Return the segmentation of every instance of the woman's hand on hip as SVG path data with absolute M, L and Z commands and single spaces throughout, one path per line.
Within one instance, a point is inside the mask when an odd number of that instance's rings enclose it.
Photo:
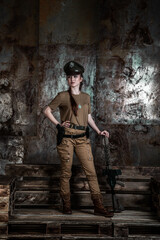
M 103 135 L 109 138 L 109 132 L 105 130 L 101 131 L 97 134 L 102 135 Z
M 70 124 L 70 121 L 66 120 L 68 121 L 65 121 L 60 125 L 66 128 L 69 128 Z

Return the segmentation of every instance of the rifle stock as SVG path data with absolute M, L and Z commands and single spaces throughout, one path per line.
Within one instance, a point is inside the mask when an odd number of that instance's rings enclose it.
M 117 176 L 121 175 L 122 174 L 121 169 L 112 169 L 111 167 L 110 160 L 109 143 L 108 138 L 104 136 L 104 141 L 103 146 L 104 144 L 104 149 L 106 161 L 106 168 L 103 172 L 103 175 L 107 176 L 107 181 L 109 185 L 111 188 L 112 200 L 113 208 L 114 212 L 120 212 L 124 210 L 124 208 L 120 203 L 115 194 L 114 188 L 115 188 L 116 183 L 124 186 L 124 183 L 117 181 Z

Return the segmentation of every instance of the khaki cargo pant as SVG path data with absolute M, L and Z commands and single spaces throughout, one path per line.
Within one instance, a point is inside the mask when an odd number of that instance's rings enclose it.
M 100 194 L 100 191 L 96 173 L 94 163 L 91 146 L 90 141 L 86 136 L 74 139 L 68 138 L 63 138 L 61 144 L 57 146 L 57 151 L 61 161 L 61 167 L 60 188 L 60 194 L 63 195 L 69 193 L 70 193 L 70 185 L 71 171 L 73 159 L 73 155 L 74 151 L 79 160 L 86 175 L 88 182 L 90 188 L 91 194 Z M 80 134 L 84 132 L 83 130 L 77 130 L 69 128 L 65 128 L 65 134 Z

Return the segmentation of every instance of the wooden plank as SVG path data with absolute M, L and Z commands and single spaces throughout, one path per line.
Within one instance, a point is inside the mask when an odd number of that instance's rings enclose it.
M 129 194 L 116 194 L 116 195 L 120 202 L 124 207 L 128 209 L 128 208 L 133 209 L 137 208 L 138 209 L 142 208 L 146 209 L 151 207 L 151 195 L 147 195 Z M 90 194 L 86 192 L 83 193 L 79 192 L 75 192 L 72 198 L 73 200 L 73 207 L 80 206 L 93 206 L 93 204 L 90 198 Z M 112 202 L 111 199 L 111 194 L 108 194 L 102 193 L 103 195 L 103 201 L 105 206 L 110 206 Z
M 5 186 L 10 186 L 10 184 L 13 180 L 13 177 L 10 177 L 14 175 L 9 176 L 11 175 L 0 175 L 0 188 L 3 188 Z
M 156 176 L 155 176 L 151 178 L 151 182 L 152 198 L 152 204 L 154 209 L 156 209 L 157 215 L 160 216 L 160 175 Z
M 0 197 L 0 209 L 4 211 L 8 211 L 9 203 L 9 196 L 5 197 Z M 2 208 L 1 209 L 1 207 L 2 207 Z
M 118 216 L 123 219 L 126 218 L 130 217 L 132 220 L 132 217 L 135 217 L 139 219 L 140 218 L 146 216 L 146 218 L 150 219 L 151 220 L 156 219 L 157 221 L 157 217 L 155 212 L 140 210 L 126 210 L 124 211 L 120 212 L 122 213 L 116 213 L 115 216 L 118 217 Z
M 53 193 L 49 191 L 28 191 L 20 192 L 22 191 L 17 191 L 15 197 L 16 204 L 39 204 L 37 203 L 41 204 L 50 203 L 50 204 L 59 203 L 60 199 L 60 197 L 59 193 Z
M 116 220 L 128 219 L 132 221 L 135 217 L 141 221 L 144 219 L 148 219 L 153 222 L 153 220 L 157 222 L 157 217 L 155 212 L 146 211 L 138 210 L 125 210 L 120 213 L 115 213 L 113 219 Z M 59 211 L 59 209 L 16 209 L 15 212 L 15 216 L 16 214 L 27 215 L 31 214 L 44 215 L 52 215 L 54 218 L 57 214 L 58 215 L 61 213 L 63 216 L 62 212 Z M 82 216 L 84 215 L 93 214 L 93 209 L 80 209 L 78 210 L 73 210 L 75 216 L 75 214 L 79 214 L 77 215 L 81 214 Z
M 6 175 L 15 176 L 33 176 L 38 177 L 43 176 L 52 177 L 59 176 L 60 174 L 60 166 L 59 164 L 51 165 L 32 165 L 18 164 L 14 164 L 14 167 L 9 164 L 7 164 L 6 167 Z
M 61 211 L 54 209 L 47 210 L 39 209 L 34 210 L 28 209 L 24 210 L 17 210 L 17 215 L 16 213 L 13 220 L 17 219 L 21 219 L 21 217 L 25 217 L 23 218 L 30 221 L 31 219 L 34 220 L 34 216 L 38 221 L 40 220 L 47 219 L 52 219 L 53 223 L 55 221 L 62 221 L 67 219 L 67 221 L 78 219 L 80 221 L 86 220 L 92 221 L 90 220 L 97 221 L 101 221 L 105 223 L 106 223 L 106 218 L 102 216 L 95 216 L 93 213 L 93 209 L 89 209 L 73 210 L 73 214 L 71 215 L 63 215 Z M 126 210 L 120 213 L 115 213 L 113 219 L 112 217 L 112 222 L 122 223 L 129 222 L 133 223 L 136 217 L 136 222 L 138 222 L 145 223 L 145 222 L 156 225 L 157 223 L 160 227 L 160 222 L 155 214 L 155 213 L 148 212 L 144 211 Z M 108 223 L 108 218 L 107 221 Z
M 42 176 L 44 175 L 36 176 L 29 176 L 17 177 L 21 179 L 20 181 L 32 181 L 36 182 L 41 180 L 53 182 L 55 181 L 59 181 L 60 176 L 60 172 L 59 171 L 59 175 L 49 176 Z M 121 175 L 117 178 L 120 180 L 128 182 L 150 182 L 151 177 L 149 176 L 137 175 L 132 177 L 131 175 Z M 87 179 L 85 174 L 83 173 L 77 173 L 77 175 L 73 174 L 72 174 L 70 182 L 76 183 L 80 181 L 86 181 Z M 98 180 L 100 184 L 105 184 L 106 182 L 107 177 L 102 175 L 102 172 L 99 176 L 98 174 Z
M 8 224 L 6 223 L 0 223 L 0 236 L 6 234 L 7 236 L 8 230 Z
M 77 236 L 73 236 L 75 235 L 69 236 L 71 235 L 62 236 L 62 240 L 115 240 L 111 237 L 103 235 L 105 236 L 101 235 L 103 234 L 99 235 L 95 234 L 94 236 L 87 235 L 85 236 L 83 235 L 79 236 L 81 235 Z
M 9 224 L 24 224 L 29 222 L 32 223 L 32 222 L 35 223 L 39 224 L 40 223 L 52 223 L 56 224 L 59 222 L 64 224 L 71 223 L 75 223 L 76 220 L 79 223 L 83 223 L 84 221 L 91 224 L 95 223 L 95 221 L 102 224 L 103 223 L 111 222 L 110 218 L 106 218 L 102 216 L 100 216 L 94 215 L 93 210 L 84 209 L 82 210 L 73 210 L 73 214 L 72 215 L 68 215 L 61 213 L 63 212 L 57 209 L 53 209 L 48 212 L 45 212 L 45 210 L 44 210 L 42 215 L 42 211 L 34 211 L 24 212 L 24 210 L 12 216 L 9 220 Z
M 8 221 L 8 212 L 6 213 L 1 212 L 0 215 L 0 222 L 4 222 L 3 223 Z
M 0 240 L 4 239 L 13 240 L 30 240 L 28 239 L 34 240 L 38 239 L 39 240 L 160 240 L 160 238 L 158 237 L 152 236 L 154 237 L 140 236 L 134 237 L 130 237 L 126 239 L 126 236 L 125 238 L 119 237 L 108 237 L 100 235 L 93 235 L 95 236 L 85 235 L 86 236 L 82 235 L 77 236 L 71 235 L 73 236 L 67 235 L 69 236 L 57 235 L 53 236 L 47 235 L 37 235 L 33 236 L 21 235 L 11 234 L 9 238 L 4 238 L 0 239 Z
M 3 197 L 9 196 L 10 192 L 10 189 L 2 188 L 4 189 L 0 189 L 0 198 Z
M 0 210 L 3 211 L 8 211 L 9 207 L 9 202 L 7 202 L 1 201 L 0 204 Z
M 0 238 L 0 240 L 8 240 L 8 237 L 5 235 L 1 235 Z
M 56 191 L 59 190 L 59 181 L 53 181 L 52 183 L 52 180 L 48 181 L 44 180 L 35 181 L 31 180 L 24 180 L 26 181 L 17 182 L 16 186 L 18 190 L 40 190 L 42 189 L 47 190 L 47 189 Z M 120 191 L 127 192 L 140 192 L 144 193 L 145 192 L 150 193 L 150 187 L 149 182 L 124 182 L 125 186 L 124 187 L 117 184 L 116 183 L 115 190 L 116 192 Z M 83 180 L 85 181 L 80 181 L 76 183 L 71 183 L 71 189 L 74 190 L 89 190 L 89 186 L 87 180 Z M 101 183 L 100 185 L 100 189 L 103 190 L 110 190 L 110 186 L 108 184 L 104 183 L 103 186 Z
M 8 203 L 9 201 L 9 196 L 4 196 L 6 197 L 0 197 L 0 203 L 4 202 Z
M 104 234 L 108 236 L 112 236 L 113 232 L 113 225 L 112 224 L 104 223 L 106 224 L 103 223 L 99 225 L 99 234 L 103 235 Z
M 139 235 L 143 236 L 143 235 L 147 236 L 158 235 L 160 236 L 160 225 L 158 224 L 145 223 L 141 223 L 137 222 L 138 223 L 129 222 L 131 223 L 115 223 L 114 226 L 114 236 L 117 236 L 126 237 Z
M 46 234 L 61 234 L 61 224 L 57 223 L 48 223 L 46 227 Z
M 55 172 L 57 177 L 58 176 L 60 175 L 60 164 L 46 165 L 31 165 L 19 164 L 15 164 L 14 167 L 9 164 L 7 164 L 6 167 L 6 174 L 10 176 L 47 176 L 51 177 L 55 176 Z M 122 175 L 127 177 L 128 178 L 132 177 L 135 178 L 138 176 L 142 178 L 150 178 L 150 176 L 156 176 L 154 175 L 160 172 L 160 167 L 141 167 L 117 166 L 116 169 L 118 168 L 122 169 Z M 73 176 L 75 176 L 78 174 L 83 173 L 83 171 L 81 165 L 73 165 Z M 105 166 L 95 166 L 96 168 L 97 174 L 101 176 L 102 174 L 102 170 L 105 169 Z
M 121 195 L 123 194 L 118 194 L 116 195 L 122 205 L 123 206 L 127 209 L 146 209 L 151 210 L 151 195 L 147 195 L 131 194 L 127 194 Z
M 93 240 L 91 239 L 96 240 L 160 240 L 160 238 L 155 236 L 150 237 L 144 236 L 126 237 L 128 238 L 124 237 L 116 237 L 100 236 L 83 236 L 85 235 L 80 236 L 76 237 L 78 236 L 73 236 L 74 235 L 70 236 L 62 236 L 62 240 Z
M 5 197 L 0 197 L 0 222 L 7 222 L 8 221 L 8 217 L 9 203 L 9 196 Z
M 60 209 L 61 207 L 60 203 L 56 203 L 52 204 L 15 204 L 14 207 L 14 212 L 16 212 L 18 210 L 22 210 L 31 209 L 29 210 L 33 209 L 31 210 L 42 209 L 44 210 L 49 209 L 53 209 L 57 208 L 55 209 Z
M 60 204 L 61 200 L 59 193 L 54 193 L 47 191 L 37 191 L 33 192 L 29 191 L 25 191 L 23 192 L 17 192 L 15 197 L 16 201 L 16 205 L 31 205 L 36 204 L 34 205 L 51 204 Z M 117 197 L 122 205 L 127 209 L 138 209 L 142 208 L 145 209 L 151 208 L 151 196 L 150 194 L 146 195 L 142 194 L 116 194 Z M 93 205 L 89 191 L 75 191 L 71 196 L 72 207 L 75 208 L 84 207 L 88 207 L 93 206 Z M 111 194 L 107 194 L 103 192 L 102 191 L 104 205 L 108 206 L 112 205 Z
M 17 235 L 19 234 L 10 234 L 8 240 L 26 240 L 32 239 L 33 240 L 37 240 L 35 239 L 42 240 L 64 240 L 62 239 L 69 240 L 114 240 L 112 237 L 107 237 L 107 239 L 105 235 L 94 234 L 96 235 L 92 236 L 88 234 L 83 235 L 83 233 L 81 236 L 66 234 L 68 235 L 59 234 L 55 234 L 54 236 L 49 234 L 41 235 L 39 234 L 35 235 L 31 235 L 29 236 L 25 234 Z M 123 240 L 124 239 L 116 238 L 115 240 Z M 126 240 L 125 238 L 124 240 Z
M 0 184 L 0 189 L 10 189 L 10 185 L 4 185 Z
M 117 226 L 114 225 L 114 236 L 117 237 L 127 237 L 128 239 L 129 231 L 127 226 L 123 227 L 125 226 L 121 227 Z

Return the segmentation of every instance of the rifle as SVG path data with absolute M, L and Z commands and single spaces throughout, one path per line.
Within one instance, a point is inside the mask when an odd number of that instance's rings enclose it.
M 124 210 L 124 208 L 120 203 L 115 194 L 114 188 L 115 188 L 116 183 L 122 186 L 124 186 L 126 185 L 122 182 L 118 180 L 117 176 L 122 174 L 121 169 L 112 169 L 110 161 L 110 151 L 108 138 L 105 136 L 103 136 L 103 143 L 105 156 L 106 162 L 106 169 L 103 170 L 103 175 L 107 176 L 107 181 L 111 188 L 112 199 L 113 211 L 116 212 L 120 212 Z

